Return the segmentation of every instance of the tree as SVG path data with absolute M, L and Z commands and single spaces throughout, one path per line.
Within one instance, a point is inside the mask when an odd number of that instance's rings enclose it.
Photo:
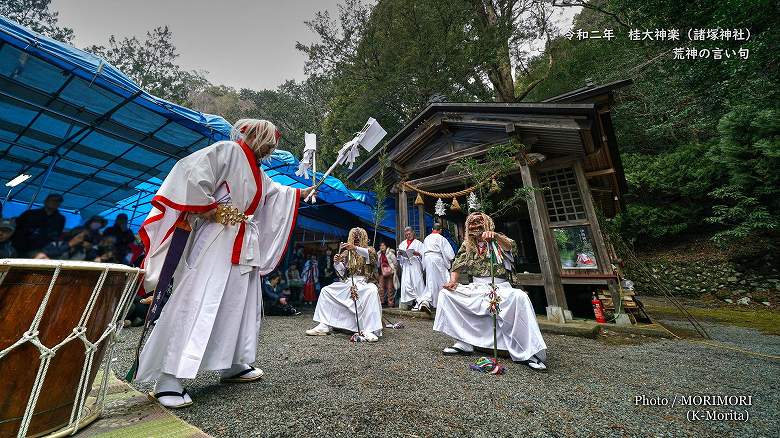
M 209 84 L 205 77 L 204 72 L 188 71 L 184 70 L 175 62 L 179 55 L 172 41 L 173 35 L 167 26 L 162 26 L 146 32 L 146 38 L 142 41 L 135 37 L 126 37 L 119 40 L 113 34 L 109 39 L 108 46 L 90 46 L 86 50 L 104 58 L 136 82 L 141 88 L 154 95 L 182 105 L 187 104 L 188 97 L 194 92 L 205 89 Z
M 303 140 L 305 132 L 318 133 L 318 147 L 317 160 L 328 160 L 334 157 L 335 151 L 339 148 L 329 137 L 321 135 L 321 126 L 326 115 L 328 89 L 327 82 L 324 78 L 313 76 L 302 82 L 291 80 L 286 81 L 275 90 L 264 90 L 258 91 L 246 89 L 242 89 L 240 93 L 242 99 L 252 104 L 257 117 L 267 118 L 278 125 L 283 134 L 282 141 L 285 148 L 296 154 L 302 153 L 304 144 Z
M 710 193 L 716 200 L 712 215 L 707 219 L 713 223 L 722 225 L 724 229 L 714 235 L 714 241 L 721 243 L 731 243 L 753 236 L 777 232 L 780 228 L 780 172 L 780 125 L 780 110 L 761 110 L 746 106 L 739 106 L 728 113 L 719 121 L 718 130 L 721 135 L 720 141 L 711 148 L 708 155 L 711 160 L 720 164 L 725 175 L 725 183 Z
M 375 198 L 375 204 L 372 208 L 372 212 L 374 223 L 374 229 L 371 246 L 375 246 L 377 233 L 379 226 L 386 216 L 385 201 L 388 195 L 389 190 L 389 186 L 385 179 L 385 169 L 389 166 L 389 162 L 386 149 L 386 144 L 383 144 L 379 159 L 379 174 L 375 179 L 373 187 Z
M 473 39 L 478 47 L 478 54 L 475 64 L 487 77 L 492 85 L 497 102 L 513 102 L 521 100 L 546 79 L 553 64 L 552 53 L 547 53 L 548 65 L 547 72 L 541 77 L 529 81 L 522 87 L 516 87 L 515 75 L 523 77 L 529 74 L 527 67 L 533 57 L 526 47 L 536 39 L 555 37 L 551 19 L 553 9 L 549 2 L 533 0 L 471 0 L 475 18 L 470 28 L 473 34 Z
M 50 10 L 51 0 L 2 0 L 0 3 L 0 14 L 9 18 L 16 22 L 48 37 L 67 43 L 72 43 L 74 36 L 73 29 L 65 27 L 58 26 L 58 12 Z
M 243 118 L 248 118 L 256 116 L 257 112 L 257 108 L 253 102 L 244 97 L 237 91 L 231 87 L 220 85 L 211 85 L 201 90 L 196 90 L 188 94 L 187 101 L 190 108 L 206 113 L 215 114 L 219 114 L 231 123 Z

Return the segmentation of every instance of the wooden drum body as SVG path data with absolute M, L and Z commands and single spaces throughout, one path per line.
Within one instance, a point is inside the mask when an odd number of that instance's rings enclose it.
M 143 271 L 122 265 L 70 261 L 3 259 L 0 263 L 0 437 L 35 436 L 62 430 L 75 431 L 91 417 L 96 417 L 102 409 L 112 353 L 117 333 L 122 329 L 124 317 L 142 278 Z M 102 363 L 105 368 L 94 407 L 88 413 L 84 408 L 97 372 Z

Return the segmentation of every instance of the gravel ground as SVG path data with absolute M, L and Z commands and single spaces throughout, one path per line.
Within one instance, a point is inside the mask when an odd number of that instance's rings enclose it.
M 322 337 L 305 337 L 302 332 L 313 325 L 310 314 L 297 317 L 268 317 L 260 339 L 258 365 L 265 371 L 264 381 L 250 384 L 218 385 L 215 372 L 206 372 L 186 384 L 196 404 L 175 414 L 216 437 L 315 436 L 342 437 L 377 436 L 718 436 L 780 437 L 780 362 L 752 357 L 691 342 L 616 335 L 612 333 L 596 340 L 546 334 L 550 370 L 547 374 L 536 373 L 523 366 L 504 361 L 509 371 L 503 376 L 482 375 L 467 368 L 476 358 L 442 357 L 440 349 L 450 344 L 447 337 L 431 330 L 432 321 L 404 319 L 405 330 L 388 330 L 378 343 L 351 344 L 346 333 Z M 671 406 L 674 397 L 695 395 L 752 395 L 752 406 L 694 407 Z M 759 339 L 762 351 L 778 353 L 780 337 L 759 335 L 730 327 L 719 327 L 718 337 L 744 337 L 743 348 Z M 686 421 L 688 409 L 749 412 L 748 421 Z M 122 376 L 128 369 L 140 329 L 126 329 L 118 349 L 117 373 Z M 668 399 L 668 406 L 636 406 L 635 397 Z M 138 385 L 139 390 L 148 391 L 150 385 Z

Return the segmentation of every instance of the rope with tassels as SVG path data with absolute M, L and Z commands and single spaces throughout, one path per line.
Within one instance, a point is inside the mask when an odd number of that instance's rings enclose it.
M 489 182 L 493 182 L 498 175 L 498 171 L 489 178 L 471 187 L 458 191 L 454 192 L 438 193 L 426 191 L 417 186 L 402 180 L 401 185 L 403 189 L 416 192 L 423 195 L 436 198 L 450 199 L 466 195 L 474 191 L 481 186 Z

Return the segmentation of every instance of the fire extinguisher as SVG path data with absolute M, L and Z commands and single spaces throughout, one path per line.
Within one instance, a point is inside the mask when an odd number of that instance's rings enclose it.
M 596 296 L 595 292 L 593 292 L 592 296 L 592 300 L 591 302 L 593 307 L 596 323 L 606 323 L 606 319 L 604 313 L 604 307 L 601 301 Z

